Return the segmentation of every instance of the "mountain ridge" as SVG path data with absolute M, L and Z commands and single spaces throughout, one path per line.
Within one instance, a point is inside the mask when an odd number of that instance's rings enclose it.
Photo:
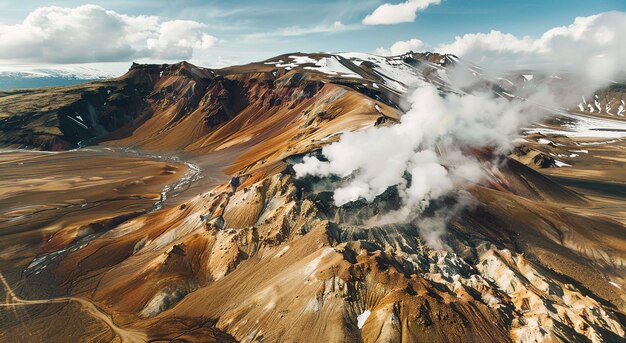
M 41 339 L 90 338 L 97 340 L 269 341 L 311 340 L 362 342 L 426 340 L 436 342 L 619 341 L 625 338 L 626 280 L 621 276 L 626 265 L 625 216 L 618 210 L 624 199 L 610 193 L 562 184 L 553 176 L 574 174 L 589 180 L 609 178 L 626 183 L 619 157 L 624 145 L 618 120 L 591 115 L 611 127 L 616 138 L 587 137 L 588 114 L 559 118 L 532 128 L 516 153 L 506 156 L 491 148 L 466 148 L 463 153 L 476 158 L 488 177 L 453 195 L 434 201 L 425 214 L 428 218 L 467 202 L 445 225 L 444 248 L 430 247 L 419 224 L 412 222 L 376 224 L 369 219 L 399 207 L 401 194 L 393 186 L 370 202 L 361 199 L 338 206 L 332 202 L 332 189 L 343 181 L 337 177 L 296 177 L 293 167 L 305 157 L 340 139 L 342 133 L 397 124 L 408 106 L 401 99 L 413 88 L 433 84 L 441 93 L 465 91 L 449 82 L 447 71 L 458 59 L 434 54 L 408 54 L 391 58 L 364 54 L 313 54 L 290 53 L 247 65 L 211 70 L 183 62 L 172 65 L 134 65 L 122 78 L 54 89 L 0 92 L 0 144 L 7 149 L 0 157 L 6 195 L 0 214 L 0 272 L 13 309 L 0 308 L 3 326 L 0 338 L 15 342 L 29 337 L 24 327 Z M 508 100 L 508 90 L 471 69 L 479 85 Z M 59 323 L 72 321 L 81 327 L 71 332 Z M 24 170 L 39 171 L 23 182 Z M 32 186 L 14 191 L 20 181 Z M 543 156 L 547 162 L 534 163 L 536 156 Z M 101 313 L 76 309 L 100 308 Z

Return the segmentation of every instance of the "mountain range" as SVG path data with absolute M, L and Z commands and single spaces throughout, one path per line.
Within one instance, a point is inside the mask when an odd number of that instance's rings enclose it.
M 403 201 L 399 187 L 391 187 L 371 201 L 360 199 L 339 205 L 333 202 L 333 190 L 344 181 L 339 176 L 297 176 L 294 169 L 307 155 L 324 159 L 323 149 L 349 132 L 396 126 L 409 108 L 405 96 L 419 87 L 435 87 L 442 96 L 487 91 L 495 98 L 510 100 L 525 96 L 529 89 L 550 85 L 567 86 L 573 79 L 534 71 L 518 71 L 495 77 L 453 55 L 411 52 L 400 56 L 384 57 L 359 53 L 292 53 L 241 66 L 210 70 L 186 62 L 164 65 L 134 64 L 124 76 L 63 87 L 27 88 L 0 91 L 0 191 L 0 273 L 5 300 L 0 309 L 1 341 L 299 342 L 304 341 L 357 342 L 618 342 L 626 340 L 626 240 L 624 233 L 626 218 L 626 154 L 625 86 L 617 82 L 580 98 L 579 106 L 549 109 L 554 115 L 523 128 L 512 152 L 485 146 L 462 147 L 463 154 L 476 159 L 487 176 L 457 195 L 438 198 L 424 212 L 434 218 L 440 209 L 459 208 L 445 223 L 441 247 L 432 247 L 417 222 L 375 223 L 371 218 L 398 208 Z M 453 70 L 460 70 L 473 81 L 459 85 Z

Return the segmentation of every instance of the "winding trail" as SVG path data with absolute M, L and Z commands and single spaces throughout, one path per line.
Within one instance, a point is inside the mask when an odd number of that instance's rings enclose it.
M 3 303 L 0 303 L 0 307 L 6 307 L 13 308 L 19 306 L 64 303 L 68 303 L 73 301 L 78 302 L 87 314 L 101 321 L 109 327 L 121 340 L 123 342 L 133 343 L 138 342 L 146 342 L 147 340 L 145 333 L 123 328 L 116 325 L 113 321 L 109 314 L 105 312 L 92 302 L 86 299 L 77 297 L 65 297 L 46 299 L 29 300 L 20 298 L 15 293 L 8 283 L 4 276 L 0 272 L 0 279 L 7 293 L 7 302 Z

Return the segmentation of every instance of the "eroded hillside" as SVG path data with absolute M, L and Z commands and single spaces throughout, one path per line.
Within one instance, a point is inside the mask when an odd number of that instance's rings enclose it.
M 466 149 L 490 176 L 459 194 L 434 202 L 426 215 L 435 215 L 438 209 L 471 202 L 447 224 L 441 249 L 426 243 L 415 223 L 376 225 L 368 219 L 400 206 L 400 196 L 393 186 L 371 202 L 355 201 L 336 207 L 331 195 L 340 178 L 296 177 L 292 166 L 349 131 L 396 124 L 407 106 L 403 100 L 408 90 L 432 83 L 443 93 L 471 91 L 453 86 L 446 72 L 461 62 L 453 56 L 424 53 L 387 58 L 363 54 L 297 54 L 282 55 L 259 63 L 216 70 L 201 68 L 186 63 L 158 66 L 136 65 L 122 78 L 69 87 L 11 91 L 0 94 L 0 143 L 8 149 L 0 153 L 4 200 L 0 209 L 0 264 L 5 300 L 0 309 L 1 339 L 7 341 L 171 341 L 206 342 L 251 341 L 440 342 L 588 342 L 617 342 L 624 339 L 626 250 L 624 200 L 625 122 L 575 110 L 525 130 L 525 139 L 509 157 L 490 149 Z M 481 87 L 493 90 L 495 96 L 512 97 L 530 80 L 491 81 L 474 72 Z M 50 153 L 22 150 L 72 150 Z

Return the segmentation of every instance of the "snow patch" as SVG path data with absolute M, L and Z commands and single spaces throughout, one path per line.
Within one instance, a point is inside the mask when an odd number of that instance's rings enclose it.
M 290 246 L 288 245 L 284 246 L 274 257 L 275 258 L 281 257 L 289 250 Z
M 304 267 L 303 272 L 307 275 L 314 273 L 324 257 L 334 251 L 334 249 L 330 248 L 326 248 L 321 251 L 320 255 L 312 260 Z
M 286 70 L 290 70 L 301 65 L 306 64 L 314 64 L 318 62 L 316 59 L 311 58 L 308 56 L 302 56 L 292 55 L 288 57 L 292 60 L 290 63 L 285 63 L 282 59 L 277 62 L 267 62 L 264 64 L 272 64 L 276 66 L 276 67 L 285 68 Z
M 583 142 L 577 143 L 577 145 L 582 146 L 598 145 L 602 145 L 614 143 L 618 141 L 617 139 L 613 139 L 613 140 L 604 141 L 594 142 Z
M 540 138 L 536 141 L 540 144 L 549 145 L 547 144 L 552 144 L 556 145 L 555 143 L 551 141 L 544 138 Z
M 363 329 L 361 328 L 365 325 L 364 324 L 371 314 L 371 311 L 369 310 L 364 310 L 362 313 L 357 316 L 357 325 L 359 329 Z
M 405 93 L 410 88 L 415 88 L 423 85 L 428 84 L 415 68 L 407 64 L 401 59 L 390 58 L 362 53 L 341 53 L 340 56 L 350 60 L 354 63 L 367 61 L 373 64 L 372 70 L 384 79 L 384 86 L 399 93 Z M 372 87 L 379 88 L 376 84 Z
M 336 56 L 331 57 L 327 57 L 315 62 L 316 67 L 305 67 L 304 69 L 312 70 L 320 72 L 331 75 L 340 75 L 344 77 L 357 78 L 362 78 L 362 77 L 346 67 L 341 62 Z
M 596 108 L 599 114 L 600 112 L 601 114 L 602 110 L 600 106 L 600 102 L 597 100 L 595 100 L 594 103 Z
M 320 141 L 327 141 L 333 137 L 339 135 L 343 134 L 346 131 L 340 131 L 342 132 L 337 132 L 329 135 L 321 139 Z
M 569 167 L 572 166 L 566 163 L 555 159 L 555 165 L 560 168 L 563 167 Z
M 564 112 L 561 112 L 560 115 L 569 119 L 573 119 L 575 124 L 568 125 L 562 129 L 555 129 L 539 127 L 526 129 L 525 131 L 527 134 L 532 133 L 537 133 L 555 135 L 563 135 L 569 137 L 583 137 L 606 138 L 621 138 L 626 137 L 626 122 L 608 118 L 601 118 Z M 590 111 L 594 111 L 590 104 Z

